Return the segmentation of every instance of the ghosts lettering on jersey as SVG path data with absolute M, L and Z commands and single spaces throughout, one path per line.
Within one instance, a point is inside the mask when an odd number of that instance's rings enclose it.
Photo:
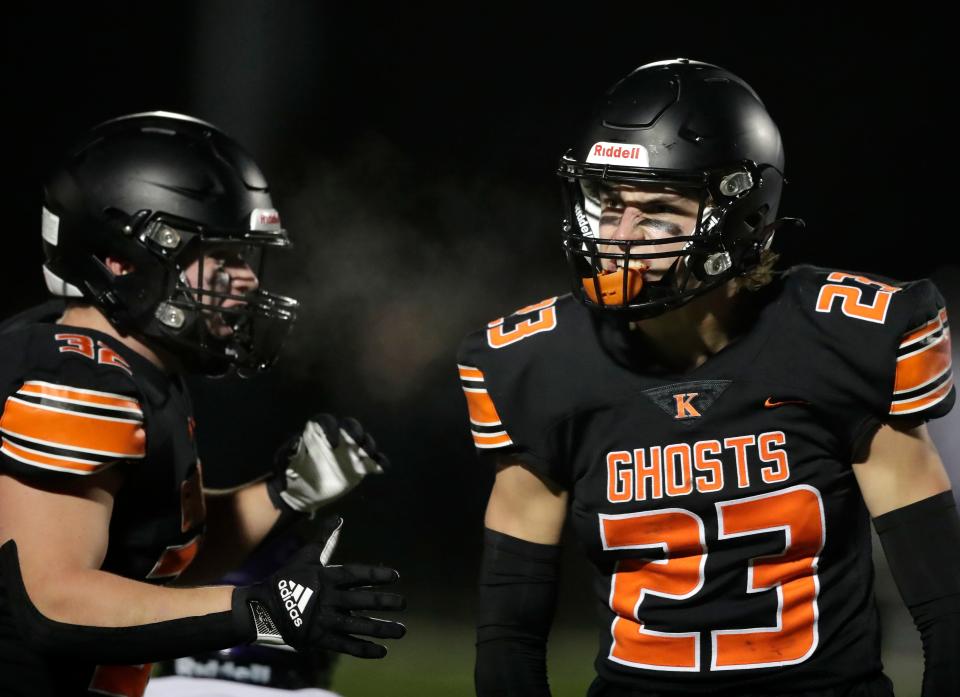
M 687 495 L 694 492 L 705 493 L 746 488 L 758 481 L 769 484 L 785 481 L 791 475 L 786 449 L 786 435 L 781 431 L 772 431 L 754 435 L 727 437 L 722 440 L 703 440 L 692 443 L 685 442 L 608 452 L 606 456 L 608 486 L 607 497 L 611 503 L 622 503 Z M 728 475 L 725 481 L 724 466 L 725 461 L 735 466 L 727 468 Z

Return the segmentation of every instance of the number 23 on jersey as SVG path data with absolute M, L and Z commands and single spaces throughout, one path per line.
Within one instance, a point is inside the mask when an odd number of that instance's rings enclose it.
M 784 545 L 782 553 L 748 559 L 746 593 L 776 592 L 778 601 L 776 613 L 767 626 L 747 629 L 711 629 L 711 671 L 765 668 L 801 663 L 812 655 L 818 643 L 818 560 L 825 541 L 825 526 L 822 500 L 817 490 L 804 484 L 779 491 L 715 504 L 720 540 L 772 532 L 783 533 Z M 624 560 L 619 563 L 611 581 L 610 606 L 615 615 L 611 628 L 613 639 L 608 659 L 628 666 L 661 671 L 700 671 L 700 632 L 664 632 L 644 627 L 644 600 L 649 596 L 680 600 L 692 598 L 704 588 L 707 551 L 703 519 L 691 511 L 675 508 L 646 512 L 599 516 L 601 541 L 605 550 L 661 548 L 664 552 L 663 560 Z

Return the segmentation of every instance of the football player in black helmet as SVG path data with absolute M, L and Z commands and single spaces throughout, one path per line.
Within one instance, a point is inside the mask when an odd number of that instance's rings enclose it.
M 71 150 L 45 183 L 42 223 L 46 282 L 56 299 L 5 321 L 0 333 L 0 692 L 27 695 L 141 695 L 153 661 L 259 642 L 307 651 L 331 650 L 369 658 L 383 657 L 386 648 L 353 635 L 399 638 L 405 631 L 399 623 L 363 616 L 369 610 L 402 608 L 402 597 L 374 588 L 395 581 L 397 572 L 381 566 L 328 566 L 329 551 L 340 530 L 332 530 L 326 545 L 309 544 L 265 581 L 240 585 L 199 585 L 217 580 L 263 540 L 305 518 L 389 463 L 357 421 L 320 414 L 279 451 L 274 475 L 229 492 L 205 491 L 195 441 L 195 423 L 182 372 L 252 375 L 271 366 L 295 317 L 296 301 L 261 289 L 259 275 L 263 253 L 290 245 L 260 169 L 238 145 L 212 125 L 180 114 L 153 112 L 122 117 L 95 127 Z
M 775 218 L 783 185 L 784 152 L 778 129 L 755 92 L 736 76 L 706 64 L 665 62 L 634 71 L 609 92 L 601 112 L 574 146 L 561 158 L 560 167 L 566 213 L 563 225 L 563 239 L 576 297 L 589 306 L 596 306 L 622 317 L 639 319 L 677 308 L 758 266 L 778 227 L 799 221 Z M 678 65 L 687 65 L 698 80 L 687 82 L 681 100 L 667 74 Z
M 613 86 L 598 105 L 582 138 L 561 158 L 558 171 L 564 192 L 562 239 L 574 292 L 535 303 L 494 321 L 464 341 L 458 359 L 474 444 L 497 473 L 485 516 L 475 676 L 478 696 L 549 696 L 544 653 L 555 601 L 561 529 L 568 516 L 596 572 L 596 595 L 601 622 L 592 697 L 652 695 L 891 695 L 879 656 L 879 623 L 872 593 L 871 516 L 899 588 L 922 634 L 926 659 L 923 697 L 958 694 L 960 684 L 960 523 L 946 473 L 923 423 L 948 412 L 955 400 L 948 319 L 941 296 L 929 281 L 899 282 L 867 273 L 802 266 L 774 272 L 773 234 L 801 222 L 777 217 L 785 161 L 779 131 L 755 91 L 739 77 L 715 65 L 682 59 L 645 64 Z
M 195 371 L 217 376 L 234 368 L 245 375 L 263 370 L 271 365 L 295 317 L 297 301 L 259 289 L 256 277 L 264 250 L 289 247 L 290 241 L 271 200 L 266 180 L 249 155 L 212 125 L 177 115 L 158 112 L 126 116 L 101 124 L 78 143 L 45 184 L 43 213 L 44 275 L 50 292 L 59 296 L 84 299 L 124 334 L 133 336 L 164 354 L 164 359 Z

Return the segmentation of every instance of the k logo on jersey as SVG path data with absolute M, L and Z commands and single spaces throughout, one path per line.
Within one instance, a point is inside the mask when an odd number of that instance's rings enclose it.
M 675 418 L 680 419 L 700 417 L 701 415 L 693 405 L 693 399 L 699 396 L 699 393 L 684 393 L 673 396 L 676 403 L 677 412 Z
M 659 406 L 662 410 L 676 421 L 689 423 L 694 422 L 707 411 L 732 382 L 728 380 L 710 380 L 675 384 L 644 390 L 643 394 Z

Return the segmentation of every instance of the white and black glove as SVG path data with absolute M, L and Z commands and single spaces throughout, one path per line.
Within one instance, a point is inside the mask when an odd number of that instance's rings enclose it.
M 298 513 L 312 513 L 322 506 L 347 493 L 369 473 L 381 473 L 389 468 L 389 460 L 377 448 L 373 439 L 355 418 L 341 418 L 322 413 L 314 416 L 308 421 L 301 434 L 284 445 L 277 454 L 277 473 L 268 482 L 271 498 L 276 503 Z
M 263 582 L 234 589 L 232 606 L 236 621 L 247 623 L 249 640 L 257 643 L 290 647 L 298 651 L 321 649 L 339 652 L 362 658 L 383 658 L 387 647 L 352 635 L 364 635 L 376 638 L 401 638 L 407 630 L 401 623 L 353 613 L 381 610 L 403 610 L 406 600 L 399 594 L 371 589 L 398 581 L 398 572 L 386 567 L 354 564 L 326 566 L 338 538 L 342 522 L 337 518 L 337 525 L 325 542 L 308 544 L 280 569 Z

